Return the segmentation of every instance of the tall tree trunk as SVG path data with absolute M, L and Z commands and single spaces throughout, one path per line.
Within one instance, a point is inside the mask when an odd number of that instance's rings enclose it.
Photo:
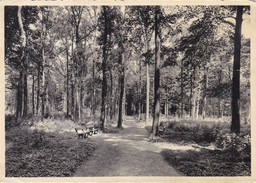
M 222 112 L 221 107 L 222 109 L 221 104 L 221 99 L 219 95 L 218 100 L 218 118 L 221 118 L 222 115 L 221 112 L 222 114 L 221 110 Z M 222 81 L 222 70 L 220 69 L 218 73 L 218 84 L 220 85 Z
M 24 72 L 20 71 L 19 81 L 18 84 L 17 93 L 16 102 L 17 100 L 16 106 L 17 104 L 16 109 L 16 119 L 19 120 L 23 115 L 23 86 L 22 88 L 23 84 L 23 73 Z
M 124 91 L 124 80 L 125 76 L 124 63 L 124 52 L 123 49 L 120 57 L 121 72 L 120 75 L 120 89 L 119 104 L 119 109 L 118 122 L 117 126 L 118 128 L 122 128 L 123 118 L 123 107 Z
M 19 5 L 17 14 L 19 26 L 21 33 L 21 50 L 22 50 L 20 62 L 21 62 L 20 78 L 19 79 L 17 91 L 17 100 L 16 117 L 18 121 L 21 117 L 26 117 L 27 109 L 27 76 L 26 71 L 27 63 L 27 55 L 26 51 L 27 39 L 25 31 L 23 27 L 22 17 L 21 13 L 22 9 L 22 6 L 20 6 Z
M 67 68 L 66 77 L 67 77 L 66 84 L 66 114 L 68 118 L 69 114 L 69 55 L 68 48 L 66 48 L 66 57 L 67 61 L 66 70 Z
M 71 109 L 72 113 L 71 111 L 72 120 L 76 121 L 75 120 L 75 110 L 76 112 L 75 107 L 75 65 L 74 50 L 74 37 L 72 33 L 71 51 L 72 53 L 72 61 L 71 76 L 71 107 L 72 111 Z
M 202 116 L 204 120 L 206 116 L 206 110 L 207 100 L 206 93 L 207 95 L 208 81 L 208 68 L 204 67 L 204 88 L 203 99 L 202 112 Z
M 106 105 L 107 87 L 107 79 L 106 75 L 107 65 L 107 42 L 108 22 L 107 11 L 105 6 L 103 6 L 104 25 L 104 26 L 104 30 L 103 43 L 103 50 L 102 55 L 103 53 L 102 68 L 102 72 L 103 76 L 102 83 L 102 94 L 101 99 L 102 97 L 101 108 L 101 119 L 100 117 L 101 124 L 101 128 L 103 132 L 106 120 Z
M 24 75 L 23 81 L 24 85 L 23 86 L 23 96 L 24 94 L 23 99 L 23 117 L 26 117 L 28 112 L 28 96 L 27 81 L 27 72 L 28 58 L 28 54 L 26 53 L 26 49 L 25 51 L 24 66 L 24 73 L 23 77 Z
M 42 121 L 45 115 L 45 100 L 46 94 L 45 79 L 45 59 L 44 52 L 44 48 L 42 48 L 42 89 L 43 89 L 41 105 L 43 105 L 40 107 L 42 107 L 41 111 L 42 119 Z
M 146 56 L 146 124 L 149 124 L 149 112 L 150 100 L 149 102 L 150 94 L 150 83 L 149 68 L 149 60 L 150 62 L 149 51 L 150 51 L 149 48 L 149 44 L 148 35 L 146 35 L 146 53 L 147 51 Z
M 200 100 L 201 88 L 201 84 L 199 84 L 197 91 L 196 107 L 196 120 L 198 120 L 199 116 L 199 110 L 200 106 L 199 108 L 200 104 Z
M 32 74 L 32 113 L 34 116 L 35 112 L 35 99 L 34 101 L 35 93 L 35 83 L 34 85 L 35 81 L 34 71 Z
M 92 73 L 93 77 L 92 75 L 93 79 L 93 93 L 92 106 L 92 110 L 94 122 L 95 120 L 95 113 L 96 103 L 96 99 L 95 84 L 95 57 L 93 60 L 93 75 Z
M 40 87 L 41 89 L 40 84 L 40 80 L 41 82 L 40 77 L 41 77 L 40 70 L 41 67 L 39 66 L 41 65 L 39 62 L 38 66 L 37 75 L 37 97 L 36 112 L 37 116 L 39 113 L 40 99 Z
M 189 103 L 189 107 L 190 117 L 194 118 L 193 117 L 193 110 L 192 112 L 193 108 L 192 102 L 193 98 L 193 77 L 191 72 L 190 83 L 190 94 Z
M 166 91 L 166 95 L 165 106 L 165 115 L 167 119 L 168 117 L 169 108 L 168 101 L 168 94 L 169 92 L 167 87 Z
M 231 131 L 235 133 L 240 133 L 240 65 L 241 37 L 242 20 L 243 10 L 243 6 L 238 6 L 237 9 L 236 21 L 235 32 L 234 51 L 234 56 L 233 71 L 232 90 L 232 102 L 231 100 L 232 106 L 232 114 Z
M 153 131 L 153 136 L 157 136 L 158 134 L 159 119 L 160 107 L 160 48 L 161 46 L 159 34 L 159 30 L 160 18 L 159 20 L 160 12 L 160 8 L 158 5 L 155 10 L 155 69 L 154 88 L 154 114 L 153 123 L 152 127 L 153 127 L 152 133 Z
M 81 80 L 80 82 L 81 75 L 80 68 L 81 70 L 80 63 L 81 65 L 79 56 L 80 52 L 80 46 L 79 41 L 80 37 L 79 32 L 79 24 L 78 22 L 75 26 L 75 60 L 75 97 L 75 120 L 76 122 L 80 122 L 81 105 L 80 96 L 80 90 Z
M 183 58 L 181 61 L 181 94 L 180 98 L 181 96 L 180 107 L 180 118 L 183 118 L 183 96 L 184 90 L 183 92 L 184 88 L 183 74 L 184 70 L 183 72 L 184 68 L 183 67 Z
M 142 83 L 141 70 L 142 70 L 141 67 L 141 61 L 140 59 L 139 68 L 139 72 L 140 76 L 138 94 L 139 95 L 138 98 L 138 119 L 140 122 L 141 119 L 141 115 L 142 111 L 141 107 L 142 109 L 141 94 L 141 81 Z
M 110 103 L 109 114 L 111 121 L 113 118 L 113 77 L 112 70 L 110 67 L 109 71 L 110 75 Z
M 41 10 L 42 12 L 42 19 L 41 23 L 42 27 L 41 32 L 41 43 L 42 51 L 41 49 L 42 61 L 42 90 L 41 106 L 42 104 L 41 109 L 42 121 L 45 115 L 45 108 L 46 94 L 46 90 L 47 90 L 45 82 L 46 78 L 45 78 L 46 76 L 45 71 L 46 73 L 45 65 L 46 67 L 45 58 L 45 50 L 44 46 L 45 48 L 44 41 L 45 28 L 44 15 L 45 17 L 44 12 L 44 8 L 43 6 Z

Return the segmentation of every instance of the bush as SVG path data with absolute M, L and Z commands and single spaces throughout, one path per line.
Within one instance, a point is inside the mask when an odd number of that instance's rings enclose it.
M 77 140 L 75 133 L 68 133 L 68 132 L 60 134 L 58 133 L 43 133 L 42 131 L 26 129 L 27 128 L 23 127 L 19 128 L 14 128 L 6 133 L 6 143 L 12 143 L 13 145 L 6 149 L 6 177 L 59 177 L 72 176 L 75 172 L 78 167 L 92 155 L 97 146 L 89 142 L 85 139 L 81 140 Z
M 238 135 L 234 133 L 228 133 L 221 131 L 220 131 L 217 136 L 217 138 L 215 142 L 216 147 L 223 149 L 225 151 L 231 155 L 229 158 L 233 161 L 251 161 L 251 139 L 250 135 Z

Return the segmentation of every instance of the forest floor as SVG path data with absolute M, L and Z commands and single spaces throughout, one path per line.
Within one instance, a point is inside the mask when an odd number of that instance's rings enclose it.
M 149 132 L 151 128 L 145 125 L 145 121 L 138 122 L 132 117 L 127 116 L 123 124 L 123 130 L 120 130 L 115 127 L 116 123 L 106 125 L 105 133 L 99 133 L 88 138 L 84 139 L 78 139 L 74 129 L 78 126 L 73 121 L 67 120 L 48 119 L 41 122 L 36 122 L 31 126 L 24 126 L 8 127 L 12 122 L 6 124 L 6 134 L 5 138 L 6 142 L 6 177 L 68 177 L 73 176 L 78 177 L 113 176 L 251 176 L 251 160 L 249 130 L 249 125 L 243 128 L 242 136 L 235 136 L 231 134 L 222 132 L 228 129 L 224 124 L 218 127 L 213 123 L 182 121 L 176 122 L 171 121 L 167 122 L 167 128 L 161 136 L 150 141 Z M 230 148 L 227 149 L 219 148 L 217 142 Z M 216 136 L 216 131 L 221 134 Z
M 77 171 L 74 175 L 75 177 L 94 176 L 180 176 L 183 174 L 171 167 L 161 154 L 161 151 L 166 147 L 159 143 L 153 143 L 149 142 L 149 134 L 144 127 L 144 123 L 138 123 L 132 118 L 127 118 L 123 125 L 124 129 L 118 133 L 105 133 L 103 134 L 101 133 L 94 136 L 90 137 L 91 142 L 96 144 L 98 148 L 97 148 L 92 156 L 83 165 L 79 167 Z

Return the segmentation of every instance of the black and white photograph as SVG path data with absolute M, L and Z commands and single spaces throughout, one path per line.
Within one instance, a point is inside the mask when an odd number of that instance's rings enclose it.
M 4 123 L 5 178 L 52 177 L 214 177 L 252 177 L 251 166 L 251 39 L 256 30 L 251 30 L 251 5 L 241 5 L 84 5 L 4 5 L 4 64 L 5 86 Z

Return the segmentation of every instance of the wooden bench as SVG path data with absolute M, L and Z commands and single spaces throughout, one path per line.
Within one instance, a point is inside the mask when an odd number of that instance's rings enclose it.
M 99 132 L 99 128 L 96 126 L 94 122 L 90 122 L 86 124 L 84 125 L 86 126 L 79 128 L 75 128 L 75 130 L 78 136 L 78 140 L 80 138 L 85 138 L 89 136 L 89 135 L 92 136 L 93 134 L 97 134 Z
M 81 139 L 88 137 L 88 136 L 90 132 L 87 128 L 75 128 L 75 130 L 78 136 L 78 139 L 83 138 Z
M 93 122 L 89 122 L 85 125 L 86 127 L 89 131 L 90 132 L 89 135 L 91 136 L 93 134 L 97 134 L 99 131 L 99 129 L 97 125 Z

